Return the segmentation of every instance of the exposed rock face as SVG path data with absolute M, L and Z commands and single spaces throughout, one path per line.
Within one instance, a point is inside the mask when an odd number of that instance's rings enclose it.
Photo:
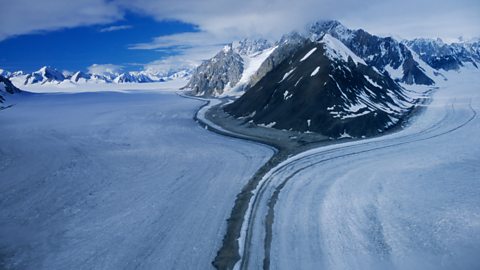
M 380 37 L 370 34 L 362 29 L 356 30 L 351 30 L 346 28 L 337 21 L 322 21 L 312 24 L 310 27 L 311 38 L 314 39 L 327 33 L 340 40 L 351 50 L 360 57 L 369 65 L 375 67 L 380 70 L 386 70 L 393 73 L 391 70 L 397 70 L 404 75 L 395 78 L 402 82 L 409 84 L 420 84 L 429 85 L 434 84 L 433 79 L 428 76 L 417 61 L 416 61 L 407 46 L 390 37 Z M 395 74 L 390 74 L 393 78 Z
M 277 47 L 266 60 L 262 63 L 257 71 L 253 75 L 250 80 L 249 86 L 253 86 L 265 76 L 269 72 L 281 63 L 299 49 L 308 40 L 295 31 L 290 34 L 283 36 L 281 40 L 276 43 Z
M 228 45 L 221 51 L 211 59 L 203 62 L 195 71 L 186 87 L 191 88 L 194 95 L 203 96 L 213 96 L 223 94 L 225 87 L 232 87 L 237 84 L 241 77 L 244 67 L 243 59 L 232 47 L 232 45 Z
M 479 47 L 478 42 L 466 43 L 458 43 L 446 44 L 440 39 L 425 39 L 421 38 L 403 42 L 420 56 L 420 58 L 432 67 L 436 69 L 451 70 L 457 70 L 469 63 L 478 68 L 478 63 L 480 59 L 480 55 L 478 49 Z
M 0 103 L 4 103 L 8 95 L 14 94 L 16 93 L 20 93 L 21 91 L 12 84 L 9 79 L 5 78 L 4 76 L 0 75 Z M 2 108 L 1 105 L 0 108 Z
M 233 51 L 241 56 L 274 47 L 273 51 L 263 62 L 250 78 L 246 88 L 252 87 L 287 58 L 299 50 L 308 40 L 315 41 L 327 34 L 331 35 L 345 44 L 348 48 L 365 61 L 367 65 L 374 67 L 381 71 L 387 71 L 392 79 L 409 84 L 417 84 L 430 85 L 434 84 L 435 72 L 417 56 L 413 54 L 409 46 L 390 37 L 380 37 L 370 34 L 362 29 L 356 30 L 348 29 L 337 21 L 318 21 L 308 26 L 304 33 L 295 32 L 285 35 L 278 41 L 272 45 L 266 41 L 256 41 L 246 40 L 234 43 Z M 218 66 L 219 54 L 207 61 L 198 68 L 193 76 L 191 82 L 185 87 L 192 88 L 195 95 L 216 95 L 223 92 L 222 86 L 228 89 L 234 86 L 237 81 L 235 76 L 231 79 L 221 75 L 227 69 L 239 70 L 246 67 L 238 61 L 223 62 L 233 66 Z M 470 51 L 478 51 L 478 47 L 471 46 Z
M 225 111 L 236 117 L 240 117 L 258 124 L 279 129 L 291 129 L 297 131 L 311 131 L 338 138 L 351 136 L 356 137 L 373 135 L 382 132 L 399 123 L 411 108 L 414 100 L 406 95 L 401 87 L 385 73 L 380 72 L 367 64 L 336 39 L 327 34 L 317 42 L 306 41 L 294 53 L 287 57 L 235 102 L 225 107 Z
M 242 40 L 237 42 L 233 42 L 232 45 L 232 49 L 240 55 L 245 56 L 254 54 L 262 51 L 271 47 L 272 45 L 268 40 L 264 39 L 244 39 Z
M 91 75 L 89 74 L 84 73 L 84 72 L 79 71 L 75 73 L 74 73 L 70 79 L 70 80 L 74 82 L 78 82 L 82 80 L 86 81 L 87 80 L 91 78 Z

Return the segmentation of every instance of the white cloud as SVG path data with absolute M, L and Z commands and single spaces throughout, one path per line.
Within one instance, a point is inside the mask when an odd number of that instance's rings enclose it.
M 219 48 L 218 44 L 225 43 L 245 37 L 261 37 L 275 39 L 293 30 L 302 30 L 307 23 L 320 19 L 338 19 L 349 28 L 362 28 L 374 34 L 400 36 L 404 38 L 425 37 L 440 37 L 448 41 L 461 35 L 467 38 L 480 35 L 480 15 L 480 5 L 477 0 L 436 1 L 432 0 L 371 0 L 367 1 L 347 0 L 301 0 L 292 2 L 288 0 L 252 0 L 236 1 L 214 0 L 186 0 L 180 1 L 166 0 L 162 1 L 144 0 L 117 0 L 122 7 L 151 16 L 159 20 L 173 19 L 198 25 L 199 33 L 184 33 L 154 38 L 151 42 L 131 45 L 130 49 L 166 49 L 177 48 L 182 50 L 184 56 L 193 56 L 199 58 L 194 51 L 201 47 L 208 49 Z
M 111 73 L 115 74 L 119 73 L 123 70 L 123 66 L 111 64 L 93 64 L 87 68 L 89 73 L 103 74 L 107 73 Z
M 467 39 L 480 35 L 480 5 L 478 0 L 446 0 L 442 1 L 428 0 L 300 0 L 296 1 L 284 0 L 154 0 L 93 0 L 71 1 L 43 0 L 44 1 L 16 0 L 2 6 L 2 16 L 0 16 L 0 40 L 16 35 L 41 31 L 47 31 L 83 25 L 106 24 L 119 21 L 125 12 L 131 12 L 152 17 L 158 20 L 176 20 L 193 24 L 198 26 L 199 33 L 184 33 L 154 38 L 150 42 L 137 44 L 132 39 L 131 49 L 172 50 L 180 51 L 179 55 L 160 61 L 162 63 L 175 60 L 182 64 L 189 61 L 186 57 L 194 59 L 211 54 L 221 44 L 245 37 L 262 37 L 275 39 L 291 30 L 300 29 L 309 22 L 319 19 L 338 19 L 349 28 L 362 28 L 374 34 L 400 36 L 405 38 L 424 37 L 440 37 L 448 41 L 461 36 Z
M 103 28 L 98 31 L 102 32 L 111 32 L 116 31 L 129 29 L 134 28 L 130 25 L 113 25 L 115 26 L 111 26 Z
M 111 23 L 122 18 L 122 11 L 113 1 L 99 0 L 65 1 L 47 0 L 38 1 L 24 0 L 15 0 L 2 4 L 2 10 L 0 18 L 0 41 L 9 37 L 25 34 L 48 31 L 87 25 Z
M 275 38 L 282 34 L 294 29 L 299 29 L 312 20 L 321 19 L 337 19 L 351 27 L 358 28 L 363 28 L 374 33 L 392 33 L 409 38 L 419 36 L 442 37 L 473 36 L 480 35 L 480 15 L 480 5 L 478 0 L 447 0 L 443 1 L 427 0 L 370 0 L 366 1 L 350 0 L 300 0 L 293 2 L 289 0 L 245 0 L 241 1 L 215 0 L 184 0 L 180 1 L 174 0 L 157 1 L 153 0 L 116 0 L 122 7 L 152 16 L 159 20 L 172 19 L 188 22 L 199 26 L 200 30 L 211 35 L 226 37 L 263 36 Z
M 162 73 L 168 73 L 173 70 L 186 69 L 191 69 L 197 66 L 203 60 L 210 58 L 219 51 L 221 47 L 215 46 L 198 46 L 187 49 L 178 51 L 178 54 L 170 56 L 160 60 L 154 61 L 145 65 L 144 66 L 144 70 Z

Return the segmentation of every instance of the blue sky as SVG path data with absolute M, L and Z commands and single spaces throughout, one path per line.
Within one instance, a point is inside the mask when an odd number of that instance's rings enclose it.
M 175 54 L 176 50 L 146 50 L 130 49 L 129 47 L 135 43 L 149 42 L 155 37 L 181 33 L 198 31 L 194 25 L 177 21 L 156 21 L 150 17 L 129 14 L 122 20 L 111 24 L 76 27 L 50 32 L 22 35 L 11 38 L 0 42 L 0 52 L 8 52 L 0 55 L 0 67 L 7 70 L 23 70 L 29 72 L 36 70 L 45 65 L 56 67 L 60 70 L 68 70 L 72 71 L 81 70 L 86 71 L 87 67 L 93 64 L 102 64 L 106 63 L 121 66 L 126 70 L 137 70 L 143 65 Z
M 362 28 L 371 33 L 384 36 L 389 35 L 404 38 L 426 37 L 433 38 L 440 37 L 447 41 L 453 41 L 461 36 L 467 39 L 480 36 L 480 2 L 476 0 L 364 0 L 300 0 L 293 2 L 289 0 L 94 0 L 69 1 L 48 0 L 15 0 L 3 5 L 0 20 L 0 68 L 12 71 L 20 69 L 29 72 L 45 65 L 72 71 L 83 70 L 96 63 L 96 68 L 120 66 L 125 70 L 146 70 L 166 71 L 173 68 L 191 67 L 212 56 L 226 43 L 246 37 L 276 39 L 285 33 L 303 28 L 309 22 L 321 19 L 337 19 L 349 28 Z

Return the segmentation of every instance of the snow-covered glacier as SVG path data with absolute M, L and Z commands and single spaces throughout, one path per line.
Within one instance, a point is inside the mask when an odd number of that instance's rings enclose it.
M 256 189 L 243 225 L 240 247 L 241 260 L 235 265 L 240 269 L 334 269 L 480 269 L 480 176 L 480 118 L 480 98 L 478 69 L 465 70 L 460 73 L 454 71 L 447 73 L 448 81 L 439 82 L 431 100 L 423 105 L 423 112 L 413 119 L 408 127 L 399 132 L 379 137 L 313 149 L 290 158 L 278 165 L 265 175 Z
M 33 94 L 14 97 L 10 100 L 14 106 L 0 113 L 0 268 L 41 269 L 209 269 L 225 233 L 226 222 L 236 196 L 258 168 L 270 158 L 273 152 L 270 148 L 240 140 L 217 135 L 202 128 L 191 118 L 202 102 L 181 97 L 171 92 L 142 92 L 128 93 L 109 92 L 70 94 Z

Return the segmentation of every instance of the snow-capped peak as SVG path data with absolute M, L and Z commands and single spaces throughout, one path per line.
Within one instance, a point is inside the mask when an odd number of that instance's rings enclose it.
M 357 65 L 358 63 L 366 65 L 365 61 L 359 57 L 355 54 L 340 41 L 329 34 L 325 34 L 319 42 L 323 44 L 327 55 L 331 60 L 339 59 L 343 61 L 348 62 L 350 57 Z
M 307 30 L 311 40 L 314 41 L 323 36 L 324 34 L 329 33 L 343 40 L 348 40 L 352 37 L 353 31 L 347 28 L 338 21 L 334 20 L 320 20 L 308 25 Z
M 238 54 L 243 55 L 253 55 L 261 52 L 267 49 L 272 47 L 272 45 L 268 40 L 264 39 L 246 39 L 248 38 L 238 41 L 232 43 L 232 47 Z

